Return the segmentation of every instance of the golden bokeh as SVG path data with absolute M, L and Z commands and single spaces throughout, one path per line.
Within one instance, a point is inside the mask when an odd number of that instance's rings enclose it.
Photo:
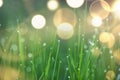
M 0 80 L 15 80 L 19 79 L 19 71 L 12 68 L 6 67 L 0 67 Z
M 90 10 L 89 8 L 90 14 L 93 18 L 94 17 L 98 16 L 102 18 L 103 19 L 107 18 L 108 17 L 110 12 L 106 9 L 110 8 L 109 4 L 105 1 L 103 0 L 98 0 L 94 1 L 90 6 Z
M 63 23 L 59 25 L 57 29 L 57 33 L 60 38 L 66 40 L 72 37 L 73 35 L 73 31 L 74 33 L 72 25 L 68 23 Z
M 97 47 L 96 47 L 92 49 L 92 55 L 96 57 L 100 57 L 99 56 L 101 52 L 99 48 Z
M 115 61 L 119 66 L 120 64 L 120 49 L 117 49 L 119 50 L 115 50 L 113 53 L 113 56 Z
M 106 32 L 102 32 L 99 37 L 99 39 L 101 43 L 105 43 L 108 48 L 112 48 L 114 46 L 115 42 L 115 36 L 111 33 Z
M 74 27 L 76 25 L 77 21 L 77 20 L 76 16 L 73 11 L 67 8 L 62 8 L 60 9 L 55 12 L 53 21 L 55 26 L 57 27 L 62 23 L 66 23 L 66 22 L 70 24 Z
M 113 28 L 111 32 L 116 36 L 117 39 L 119 35 L 120 37 L 120 24 L 118 25 L 117 26 Z
M 108 32 L 102 32 L 99 37 L 100 42 L 105 43 L 109 41 L 110 37 Z
M 107 43 L 108 48 L 112 48 L 114 46 L 115 42 L 115 37 L 112 33 L 108 34 L 110 35 L 110 39 L 108 41 L 108 45 Z
M 114 80 L 115 78 L 115 72 L 111 70 L 107 72 L 106 75 L 106 79 L 109 80 Z

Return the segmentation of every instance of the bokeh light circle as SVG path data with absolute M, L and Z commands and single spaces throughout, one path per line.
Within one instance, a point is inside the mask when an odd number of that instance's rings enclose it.
M 74 33 L 73 28 L 73 26 L 71 24 L 67 23 L 64 23 L 60 24 L 57 28 L 57 33 L 60 38 L 65 40 L 70 39 L 73 35 L 73 31 Z
M 114 59 L 117 64 L 120 65 L 120 49 L 118 49 L 114 51 L 113 54 Z
M 3 0 L 0 0 L 0 7 L 4 6 L 3 5 Z
M 48 9 L 54 11 L 52 10 L 56 10 L 57 9 L 59 5 L 57 0 L 49 0 L 47 4 Z
M 116 26 L 112 29 L 111 33 L 112 32 L 115 36 L 117 39 L 120 35 L 120 24 Z
M 84 0 L 66 0 L 66 3 L 72 8 L 78 8 L 82 6 L 84 2 Z
M 67 8 L 62 8 L 60 9 L 59 9 L 55 12 L 53 20 L 55 26 L 58 27 L 60 24 L 65 23 L 66 23 L 66 22 L 70 24 L 71 24 L 74 28 L 77 22 L 77 18 L 73 11 Z
M 99 57 L 99 56 L 101 53 L 100 49 L 97 47 L 96 47 L 92 49 L 92 55 L 95 57 Z
M 105 8 L 110 8 L 109 4 L 105 1 L 103 0 L 96 0 L 90 5 L 89 12 L 90 10 L 90 15 L 93 17 L 99 16 L 100 17 L 103 19 L 107 18 L 109 15 L 110 11 L 109 11 Z
M 105 43 L 109 41 L 109 33 L 107 32 L 102 32 L 99 37 L 100 42 Z
M 106 79 L 109 80 L 114 80 L 115 78 L 115 72 L 111 70 L 109 70 L 106 74 Z
M 98 27 L 102 25 L 102 19 L 99 17 L 94 17 L 92 20 L 92 24 L 94 27 Z
M 112 48 L 114 46 L 115 42 L 115 36 L 111 33 L 106 32 L 102 32 L 99 37 L 99 39 L 101 43 L 105 43 L 106 44 L 108 48 Z
M 46 23 L 46 20 L 44 16 L 40 15 L 37 15 L 33 16 L 33 17 L 31 21 L 32 26 L 37 29 L 40 29 L 44 27 Z

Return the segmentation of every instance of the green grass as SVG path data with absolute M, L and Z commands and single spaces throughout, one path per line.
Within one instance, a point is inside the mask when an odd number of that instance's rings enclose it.
M 13 68 L 17 69 L 20 73 L 19 77 L 21 78 L 18 80 L 105 80 L 105 78 L 106 72 L 103 71 L 111 70 L 115 71 L 116 68 L 113 60 L 108 58 L 109 55 L 105 53 L 109 52 L 108 48 L 100 47 L 100 50 L 102 50 L 102 54 L 98 57 L 93 56 L 91 50 L 91 49 L 95 47 L 99 47 L 99 42 L 95 41 L 98 39 L 92 39 L 94 44 L 95 45 L 90 45 L 86 33 L 83 37 L 80 33 L 77 37 L 78 37 L 77 43 L 76 40 L 76 36 L 73 36 L 73 38 L 67 41 L 60 40 L 57 36 L 57 35 L 54 34 L 52 42 L 42 42 L 42 40 L 40 37 L 40 31 L 36 30 L 34 31 L 29 33 L 29 37 L 25 37 L 26 36 L 21 35 L 21 33 L 16 31 L 9 35 L 9 39 L 6 39 L 7 44 L 3 47 L 1 44 L 0 52 L 2 56 L 1 57 L 1 64 L 2 68 L 4 66 Z M 17 53 L 13 51 L 13 54 L 10 50 L 10 45 L 13 45 L 11 44 L 16 44 L 18 47 L 18 53 Z M 14 56 L 18 58 L 17 61 L 14 61 L 13 56 Z M 32 54 L 32 58 L 29 58 L 28 55 L 30 53 Z M 25 42 L 22 42 L 22 40 L 23 36 L 25 38 Z M 30 38 L 31 35 L 33 40 L 30 40 L 26 38 Z M 107 66 L 110 65 L 110 69 L 107 69 Z M 28 71 L 26 70 L 27 68 L 31 70 Z M 6 49 L 6 51 L 3 50 Z M 33 35 L 30 34 L 32 33 Z M 17 54 L 16 56 L 14 55 Z M 11 56 L 10 58 L 8 57 Z
M 53 27 L 49 26 L 48 25 L 49 29 L 45 28 L 41 30 L 36 30 L 31 27 L 33 26 L 31 26 L 26 29 L 29 31 L 24 34 L 20 31 L 22 27 L 18 25 L 17 27 L 7 31 L 7 29 L 4 31 L 0 31 L 0 40 L 5 39 L 5 44 L 0 43 L 0 61 L 1 65 L 0 67 L 6 67 L 6 69 L 10 67 L 13 71 L 15 69 L 19 71 L 19 73 L 18 80 L 106 80 L 106 73 L 108 70 L 112 70 L 116 72 L 117 72 L 117 66 L 113 58 L 111 60 L 111 54 L 108 53 L 112 50 L 108 48 L 104 45 L 102 45 L 99 41 L 99 34 L 94 35 L 94 31 L 92 32 L 86 32 L 87 26 L 87 10 L 87 6 L 85 6 L 85 10 L 80 13 L 85 15 L 81 15 L 77 18 L 81 18 L 84 20 L 78 21 L 77 29 L 75 29 L 74 34 L 72 38 L 68 40 L 63 40 L 58 37 L 55 31 L 56 31 Z M 100 56 L 96 56 L 92 55 L 92 49 L 97 47 L 101 50 Z M 17 51 L 11 50 L 11 45 L 13 45 L 14 43 L 17 47 Z M 77 10 L 75 8 L 74 12 L 79 15 Z M 93 36 L 97 36 L 94 39 Z M 31 57 L 28 56 L 30 53 Z M 2 36 L 3 34 L 4 33 L 4 36 Z

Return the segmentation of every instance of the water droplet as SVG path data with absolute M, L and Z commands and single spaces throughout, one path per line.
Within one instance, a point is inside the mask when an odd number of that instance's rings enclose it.
M 70 76 L 67 77 L 70 79 Z
M 43 43 L 44 48 L 47 44 L 45 43 Z
M 71 49 L 72 48 L 68 48 L 69 52 Z
M 106 73 L 107 71 L 105 68 L 104 72 Z
M 31 72 L 31 67 L 27 67 L 26 70 L 27 72 Z
M 76 69 L 79 71 L 80 71 L 80 68 Z
M 62 61 L 59 62 L 62 63 Z
M 109 53 L 112 54 L 112 50 L 110 50 Z
M 111 59 L 113 59 L 113 56 L 110 56 Z
M 17 30 L 18 33 L 21 31 Z
M 18 49 L 18 48 L 16 44 L 12 44 L 14 45 L 11 45 L 11 49 L 14 51 L 17 51 Z
M 94 46 L 94 43 L 91 41 L 89 41 L 89 44 L 92 46 Z
M 60 42 L 60 40 L 57 41 Z
M 67 71 L 70 69 L 67 67 L 66 70 Z
M 29 53 L 28 56 L 30 58 L 33 56 L 32 53 Z

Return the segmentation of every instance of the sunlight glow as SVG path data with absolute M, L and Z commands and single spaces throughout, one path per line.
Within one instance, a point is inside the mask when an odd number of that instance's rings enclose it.
M 3 5 L 3 0 L 0 0 L 0 7 L 4 6 Z
M 120 19 L 120 1 L 118 0 L 113 4 L 112 10 L 114 15 L 117 19 Z
M 92 25 L 96 27 L 98 27 L 102 25 L 102 19 L 100 17 L 96 17 L 92 19 Z
M 73 11 L 67 8 L 62 8 L 58 10 L 57 10 L 54 15 L 53 21 L 55 26 L 57 27 L 61 24 L 63 23 L 67 23 L 66 22 L 70 24 L 71 24 L 74 28 L 77 22 L 77 18 Z
M 73 29 L 72 25 L 71 25 L 68 23 L 63 23 L 59 25 L 57 29 L 57 33 L 60 38 L 66 40 L 71 38 L 73 34 Z
M 84 0 L 66 0 L 66 2 L 70 7 L 74 8 L 78 8 L 82 6 L 84 2 Z
M 46 18 L 45 20 L 44 16 L 40 15 L 37 15 L 33 16 L 33 17 L 31 21 L 32 26 L 37 29 L 40 29 L 44 27 L 46 23 Z
M 51 10 L 56 10 L 57 9 L 59 5 L 57 0 L 49 0 L 47 4 L 48 9 Z
M 108 7 L 110 9 L 110 6 L 109 5 L 106 1 L 102 0 L 96 0 L 90 5 L 89 12 L 90 10 L 90 15 L 93 17 L 99 16 L 100 17 L 103 19 L 107 18 L 109 15 L 110 11 L 109 12 Z

